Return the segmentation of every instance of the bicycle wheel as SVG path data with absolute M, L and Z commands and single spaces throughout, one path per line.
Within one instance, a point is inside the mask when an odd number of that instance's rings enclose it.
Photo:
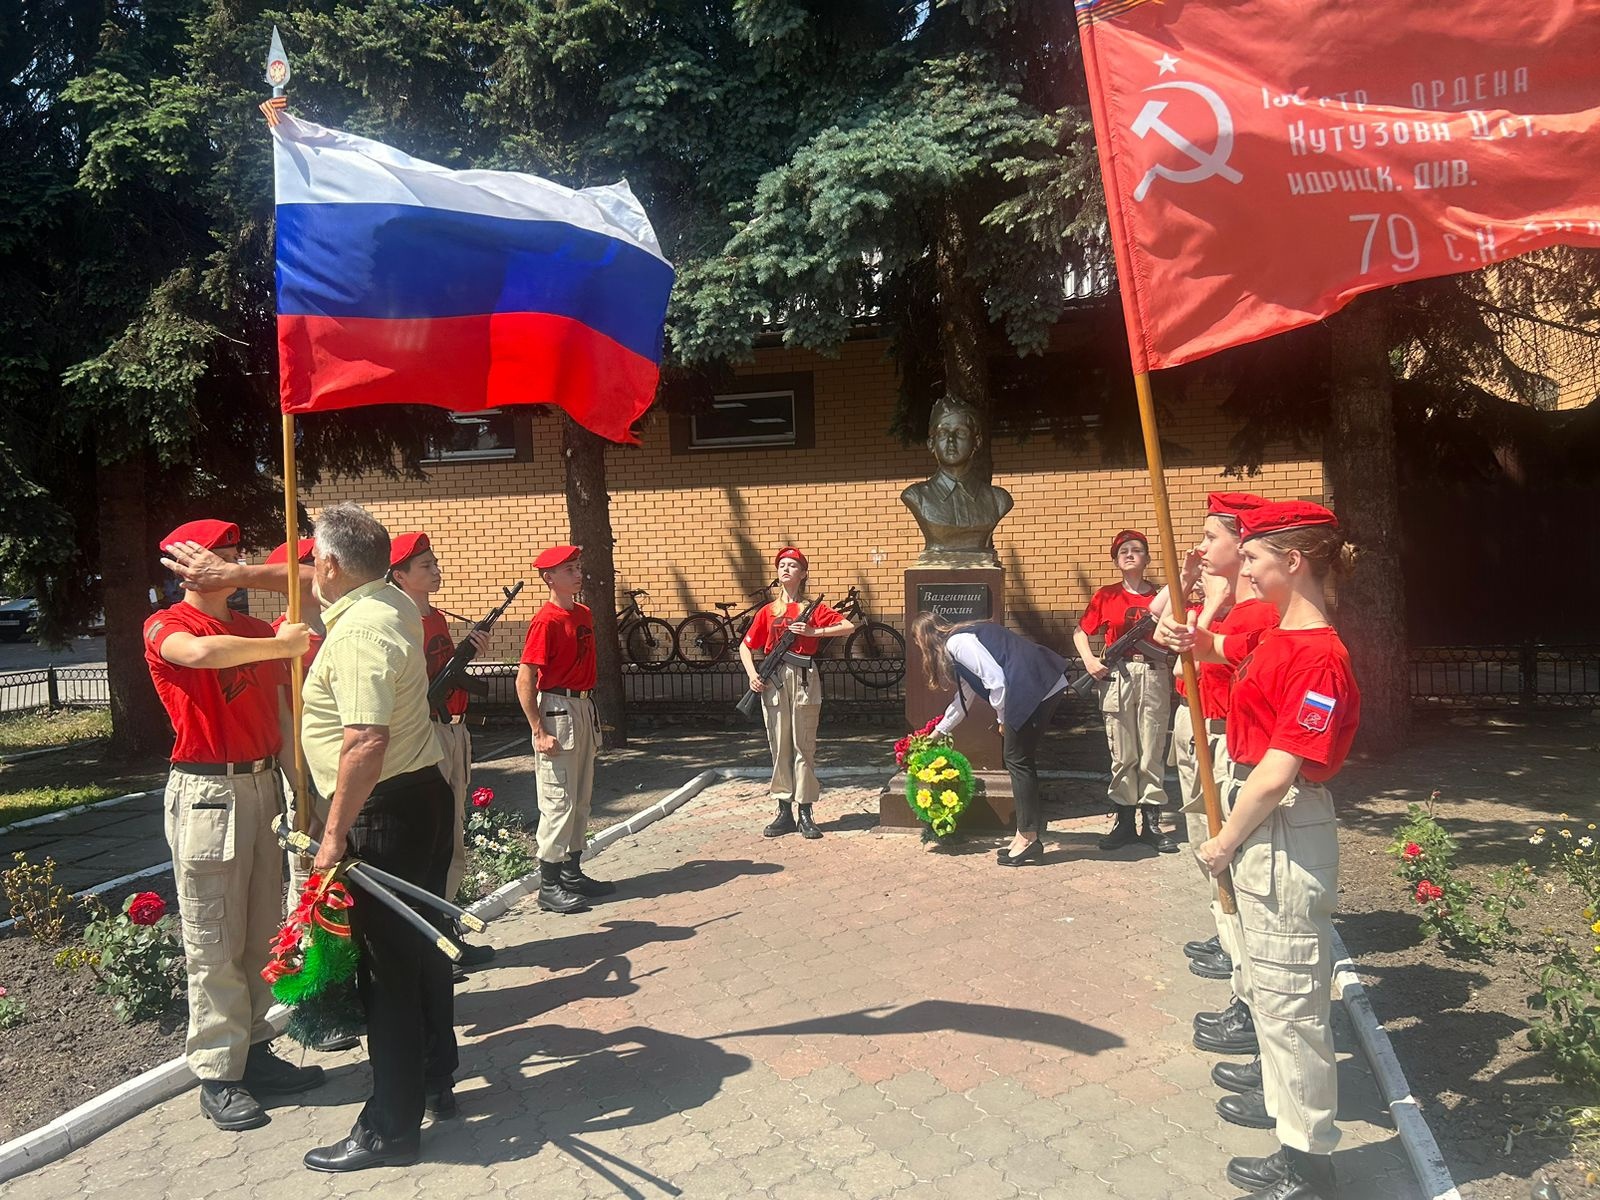
M 670 662 L 676 651 L 676 638 L 672 626 L 660 618 L 644 617 L 629 628 L 625 638 L 625 651 L 630 661 L 644 670 L 660 670 Z
M 902 635 L 893 627 L 877 622 L 870 622 L 855 631 L 846 639 L 845 652 L 846 666 L 853 677 L 865 686 L 877 689 L 890 688 L 905 675 L 905 644 Z
M 727 624 L 718 615 L 707 612 L 696 612 L 685 618 L 676 628 L 676 640 L 679 656 L 690 668 L 706 669 L 723 661 L 730 650 L 730 632 Z

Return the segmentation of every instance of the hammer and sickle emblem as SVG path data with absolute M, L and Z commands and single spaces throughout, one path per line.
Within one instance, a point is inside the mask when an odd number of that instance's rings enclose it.
M 1243 177 L 1239 171 L 1228 164 L 1234 141 L 1234 131 L 1230 113 L 1220 96 L 1213 90 L 1201 84 L 1187 81 L 1176 81 L 1149 86 L 1145 91 L 1178 90 L 1190 92 L 1200 97 L 1211 110 L 1217 125 L 1216 149 L 1207 153 L 1165 122 L 1162 116 L 1169 103 L 1162 100 L 1149 100 L 1131 125 L 1132 132 L 1141 139 L 1153 133 L 1192 159 L 1195 166 L 1177 169 L 1158 163 L 1151 166 L 1135 190 L 1134 199 L 1142 202 L 1157 176 L 1177 183 L 1195 183 L 1217 175 L 1233 183 L 1240 183 Z

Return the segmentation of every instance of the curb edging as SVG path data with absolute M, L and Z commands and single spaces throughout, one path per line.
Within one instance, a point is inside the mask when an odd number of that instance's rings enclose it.
M 163 789 L 157 788 L 139 792 L 134 792 L 89 803 L 83 804 L 21 820 L 0 827 L 0 836 L 16 831 L 54 822 L 86 812 L 115 806 L 133 800 L 163 794 Z
M 1383 1023 L 1377 1017 L 1338 930 L 1332 934 L 1333 979 L 1364 1054 L 1377 1081 L 1384 1104 L 1391 1115 L 1416 1181 L 1429 1200 L 1462 1200 L 1418 1101 L 1413 1094 Z

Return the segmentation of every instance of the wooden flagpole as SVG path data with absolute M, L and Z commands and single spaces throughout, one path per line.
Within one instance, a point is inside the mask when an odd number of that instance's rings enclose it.
M 1148 371 L 1134 372 L 1134 381 L 1161 547 L 1161 565 L 1169 592 L 1169 612 L 1175 621 L 1182 619 L 1187 610 L 1187 599 L 1181 593 L 1182 558 L 1179 554 L 1171 515 L 1155 408 Z M 1186 696 L 1194 735 L 1195 769 L 1201 781 L 1209 834 L 1215 838 L 1220 831 L 1222 822 L 1220 795 L 1214 775 L 1214 765 L 1207 738 L 1196 667 L 1192 654 L 1186 651 L 1181 657 Z M 1237 909 L 1230 870 L 1215 877 L 1219 903 L 1224 914 L 1233 915 Z

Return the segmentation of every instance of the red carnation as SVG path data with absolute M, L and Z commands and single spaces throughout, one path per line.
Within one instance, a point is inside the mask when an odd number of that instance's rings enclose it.
M 1425 904 L 1440 899 L 1444 894 L 1442 888 L 1428 880 L 1424 879 L 1418 883 L 1415 892 L 1416 903 Z
M 150 926 L 160 920 L 166 913 L 166 904 L 160 896 L 153 892 L 143 892 L 132 897 L 127 904 L 126 913 L 132 923 L 142 926 Z
M 492 789 L 485 787 L 480 787 L 472 792 L 470 797 L 472 806 L 476 808 L 484 808 L 490 805 L 494 796 Z
M 1421 857 L 1423 853 L 1422 849 L 1416 842 L 1408 842 L 1403 849 L 1402 854 L 1407 859 L 1415 859 Z

